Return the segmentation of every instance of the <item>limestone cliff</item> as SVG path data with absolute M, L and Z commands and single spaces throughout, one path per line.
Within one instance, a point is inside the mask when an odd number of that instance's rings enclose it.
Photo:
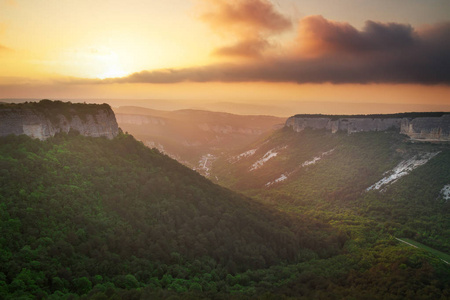
M 325 115 L 298 115 L 288 118 L 285 124 L 287 127 L 291 127 L 294 131 L 299 132 L 307 128 L 328 130 L 334 133 L 338 131 L 343 131 L 349 133 L 369 131 L 383 131 L 391 129 L 407 135 L 412 139 L 432 141 L 450 141 L 450 113 L 403 113 L 405 114 L 381 115 L 327 116 Z
M 105 104 L 100 105 L 94 104 L 73 104 L 69 102 L 43 100 L 38 103 L 4 104 L 0 104 L 0 136 L 25 134 L 31 137 L 43 140 L 53 136 L 57 133 L 62 132 L 76 131 L 85 136 L 114 138 L 118 133 L 118 125 L 114 114 L 109 105 Z
M 411 139 L 422 140 L 429 140 L 450 141 L 450 114 L 447 114 L 440 117 L 433 117 L 435 118 L 427 117 L 421 117 L 412 119 L 404 118 L 401 124 L 401 133 L 408 135 Z
M 334 120 L 330 118 L 315 118 L 295 117 L 291 117 L 286 121 L 286 126 L 292 127 L 295 131 L 300 132 L 306 128 L 319 129 L 324 129 L 332 131 L 333 133 L 339 131 L 344 131 L 349 133 L 365 131 L 384 131 L 391 128 L 400 129 L 401 123 L 401 119 L 393 118 L 384 119 L 372 118 L 353 118 L 349 117 L 345 118 L 341 118 Z

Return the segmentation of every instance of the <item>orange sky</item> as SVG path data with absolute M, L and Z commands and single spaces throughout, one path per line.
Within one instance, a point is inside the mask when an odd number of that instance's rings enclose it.
M 220 102 L 243 103 L 270 107 L 281 106 L 279 114 L 318 112 L 334 107 L 337 113 L 351 112 L 358 113 L 408 111 L 422 108 L 426 110 L 450 110 L 450 24 L 448 14 L 450 2 L 445 0 L 428 2 L 413 0 L 403 3 L 396 1 L 347 0 L 343 1 L 257 0 L 177 0 L 155 1 L 133 0 L 128 1 L 104 0 L 89 1 L 81 0 L 0 0 L 0 98 L 69 99 L 75 100 L 92 99 L 159 99 L 176 100 L 180 107 L 196 107 L 218 109 L 213 104 Z M 355 104 L 359 111 L 353 111 L 351 103 Z M 151 107 L 153 102 L 147 100 L 146 106 Z

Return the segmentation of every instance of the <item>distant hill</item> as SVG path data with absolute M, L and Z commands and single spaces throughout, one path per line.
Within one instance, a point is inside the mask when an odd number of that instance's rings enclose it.
M 268 116 L 245 116 L 226 113 L 195 110 L 162 111 L 137 107 L 122 107 L 114 109 L 120 128 L 132 134 L 146 145 L 152 148 L 154 147 L 203 174 L 208 176 L 211 163 L 225 151 L 242 146 L 272 132 L 274 130 L 283 126 L 286 119 Z

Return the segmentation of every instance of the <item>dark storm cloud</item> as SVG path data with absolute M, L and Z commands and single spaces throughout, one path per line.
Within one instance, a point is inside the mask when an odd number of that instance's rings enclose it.
M 138 72 L 126 77 L 92 81 L 91 83 L 171 83 L 188 81 L 195 82 L 247 82 L 254 81 L 310 83 L 389 83 L 450 84 L 450 23 L 443 23 L 416 30 L 408 25 L 393 23 L 386 24 L 369 21 L 361 32 L 347 23 L 331 22 L 319 16 L 314 16 L 300 20 L 298 38 L 291 49 L 286 49 L 284 56 L 265 57 L 242 64 L 218 64 L 182 69 L 170 69 Z M 224 50 L 237 53 L 241 50 L 237 47 Z
M 298 36 L 297 40 L 299 48 L 304 55 L 315 55 L 327 53 L 346 52 L 353 54 L 357 52 L 389 51 L 411 47 L 416 43 L 418 38 L 412 27 L 409 25 L 394 23 L 382 23 L 371 21 L 367 21 L 362 31 L 359 31 L 354 27 L 347 23 L 330 21 L 320 16 L 310 16 L 303 19 L 299 22 Z

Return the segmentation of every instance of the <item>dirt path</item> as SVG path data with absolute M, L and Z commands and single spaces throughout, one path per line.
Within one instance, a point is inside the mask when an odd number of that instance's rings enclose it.
M 415 248 L 421 248 L 417 246 L 403 240 L 398 238 L 394 238 L 399 241 Z M 450 263 L 447 261 L 441 258 L 439 258 L 440 260 L 449 265 L 450 265 Z M 427 249 L 422 249 L 425 250 Z

